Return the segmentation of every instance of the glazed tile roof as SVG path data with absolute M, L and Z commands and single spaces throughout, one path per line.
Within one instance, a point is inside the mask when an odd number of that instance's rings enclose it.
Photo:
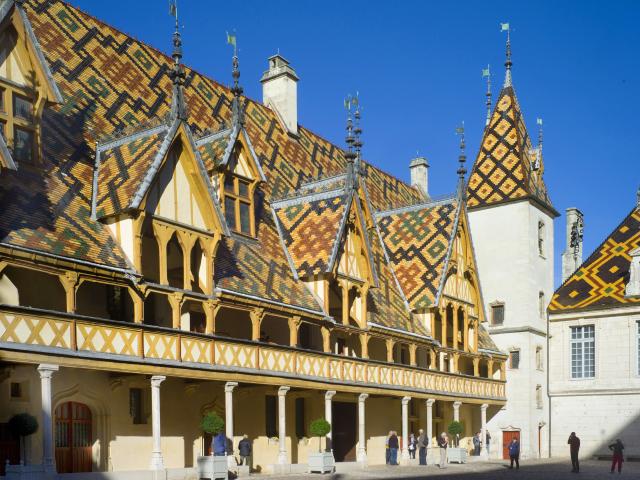
M 629 271 L 631 259 L 630 252 L 640 246 L 640 208 L 634 208 L 582 265 L 556 291 L 550 303 L 549 310 L 556 313 L 573 310 L 606 308 L 622 306 L 630 304 L 640 304 L 640 298 L 635 297 L 629 298 L 625 297 L 625 289 L 629 276 Z
M 223 160 L 227 147 L 230 143 L 231 129 L 226 129 L 202 138 L 196 141 L 197 148 L 208 172 L 213 171 Z
M 543 177 L 544 173 L 544 166 L 541 153 L 533 148 L 513 87 L 509 86 L 503 88 L 493 112 L 489 124 L 485 129 L 480 150 L 469 177 L 467 189 L 468 204 L 469 208 L 479 207 L 527 198 L 533 199 L 556 215 L 547 192 Z
M 409 304 L 412 309 L 423 309 L 435 304 L 437 295 L 441 282 L 448 252 L 455 226 L 459 203 L 455 198 L 447 201 L 424 204 L 377 214 L 379 231 L 385 246 L 387 254 L 399 283 Z

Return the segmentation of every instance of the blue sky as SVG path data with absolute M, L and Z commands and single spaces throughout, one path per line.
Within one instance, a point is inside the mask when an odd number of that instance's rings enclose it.
M 344 134 L 343 97 L 359 90 L 363 109 L 364 158 L 400 178 L 408 180 L 408 162 L 418 151 L 430 161 L 430 191 L 435 196 L 455 189 L 457 149 L 456 126 L 465 120 L 469 162 L 475 160 L 484 124 L 486 86 L 480 70 L 491 63 L 495 99 L 504 78 L 504 35 L 499 30 L 499 22 L 509 22 L 512 28 L 513 80 L 531 137 L 537 138 L 536 116 L 544 119 L 545 178 L 555 208 L 562 213 L 574 205 L 585 213 L 585 255 L 589 254 L 633 207 L 640 182 L 637 132 L 640 107 L 640 2 L 626 1 L 523 2 L 460 1 L 454 2 L 294 1 L 178 0 L 186 64 L 226 85 L 230 83 L 231 48 L 226 44 L 225 30 L 236 31 L 240 50 L 241 82 L 249 98 L 262 99 L 259 79 L 267 65 L 266 59 L 279 49 L 299 74 L 299 123 L 342 146 Z M 129 34 L 168 53 L 171 47 L 172 18 L 168 14 L 168 1 L 156 0 L 118 1 L 72 0 L 73 4 Z M 556 277 L 559 281 L 560 257 L 564 244 L 564 215 L 556 221 Z

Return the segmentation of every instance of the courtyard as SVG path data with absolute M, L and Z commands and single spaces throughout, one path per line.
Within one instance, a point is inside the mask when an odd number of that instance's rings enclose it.
M 365 470 L 319 476 L 317 478 L 329 478 L 333 480 L 351 480 L 384 478 L 395 479 L 448 478 L 468 480 L 497 480 L 513 478 L 532 480 L 560 480 L 576 478 L 576 474 L 571 473 L 571 465 L 569 459 L 523 460 L 518 471 L 509 469 L 507 461 L 473 462 L 461 465 L 451 464 L 445 469 L 440 469 L 436 466 L 430 465 L 426 467 L 410 466 L 405 467 L 373 466 Z M 610 475 L 610 461 L 586 460 L 581 462 L 581 470 L 577 477 L 584 479 L 593 480 L 605 478 Z M 614 474 L 622 478 L 638 478 L 640 474 L 640 462 L 624 462 L 622 475 Z M 310 478 L 308 474 L 303 475 L 263 476 L 272 480 L 285 479 L 290 480 L 295 479 Z

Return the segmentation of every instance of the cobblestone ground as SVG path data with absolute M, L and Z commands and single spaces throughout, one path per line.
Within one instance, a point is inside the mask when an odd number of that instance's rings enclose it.
M 326 480 L 392 479 L 422 479 L 429 478 L 465 480 L 501 480 L 505 479 L 548 480 L 563 480 L 567 479 L 598 480 L 609 478 L 617 478 L 640 479 L 640 462 L 624 462 L 622 474 L 610 474 L 610 463 L 603 461 L 581 461 L 581 470 L 579 474 L 571 473 L 570 461 L 552 460 L 522 461 L 519 470 L 509 470 L 506 462 L 477 462 L 461 465 L 453 464 L 442 470 L 435 466 L 419 467 L 415 466 L 405 467 L 374 466 L 362 471 L 322 475 L 316 474 L 312 475 L 258 476 L 263 478 L 288 480 L 316 478 Z

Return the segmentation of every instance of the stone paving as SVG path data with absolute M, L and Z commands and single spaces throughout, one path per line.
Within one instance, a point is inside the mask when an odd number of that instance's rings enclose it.
M 567 479 L 598 480 L 609 478 L 640 478 L 640 462 L 624 462 L 622 474 L 610 474 L 610 462 L 590 460 L 581 462 L 581 470 L 579 474 L 570 473 L 571 465 L 569 460 L 557 460 L 540 460 L 522 461 L 519 470 L 510 470 L 507 462 L 494 461 L 488 462 L 474 462 L 461 465 L 455 464 L 448 465 L 446 469 L 440 469 L 436 466 L 419 467 L 415 466 L 402 467 L 374 466 L 362 471 L 355 471 L 347 473 L 328 474 L 272 476 L 255 475 L 255 477 L 274 480 L 288 480 L 316 478 L 325 480 L 396 479 L 415 479 L 434 478 L 468 480 L 492 480 L 515 479 L 538 480 L 563 480 Z

